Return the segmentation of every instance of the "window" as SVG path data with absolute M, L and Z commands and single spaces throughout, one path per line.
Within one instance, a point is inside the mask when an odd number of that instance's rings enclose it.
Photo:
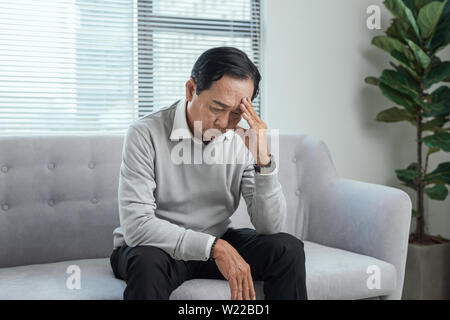
M 260 37 L 259 15 L 260 10 L 259 1 L 251 0 L 148 0 L 138 0 L 138 34 L 139 98 L 139 116 L 172 103 L 178 98 L 185 93 L 185 83 L 198 56 L 207 49 L 218 46 L 234 46 L 246 52 L 250 59 L 259 67 Z M 254 102 L 255 110 L 259 113 L 260 99 L 260 94 Z
M 142 116 L 174 102 L 185 94 L 184 87 L 196 58 L 205 50 L 211 47 L 225 45 L 235 46 L 246 52 L 259 68 L 260 35 L 259 16 L 259 0 L 152 0 L 0 0 L 0 135 L 124 133 L 130 122 Z M 259 110 L 259 95 L 253 105 Z

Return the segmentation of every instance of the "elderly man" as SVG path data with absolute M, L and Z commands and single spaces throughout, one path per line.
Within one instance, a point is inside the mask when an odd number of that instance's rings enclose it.
M 127 281 L 123 299 L 168 299 L 172 291 L 185 281 L 196 278 L 220 279 L 229 280 L 232 300 L 255 299 L 254 280 L 264 280 L 264 299 L 307 299 L 303 242 L 290 234 L 281 232 L 286 216 L 286 202 L 278 177 L 277 163 L 267 148 L 267 126 L 254 110 L 252 103 L 259 91 L 260 73 L 245 53 L 233 47 L 216 47 L 206 51 L 198 58 L 186 83 L 186 96 L 170 105 L 134 121 L 129 127 L 124 143 L 118 190 L 120 226 L 114 230 L 114 247 L 110 261 L 115 277 Z M 245 198 L 249 216 L 255 229 L 245 228 L 237 229 L 232 226 L 230 217 L 238 207 L 241 195 Z M 208 164 L 200 157 L 213 154 L 221 161 Z M 239 126 L 242 116 L 249 125 L 248 130 Z

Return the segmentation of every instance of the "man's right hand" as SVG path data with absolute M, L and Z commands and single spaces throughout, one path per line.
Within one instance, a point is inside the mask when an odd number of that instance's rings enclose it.
M 232 246 L 226 241 L 219 238 L 214 246 L 213 257 L 219 270 L 229 283 L 231 291 L 231 300 L 254 300 L 256 299 L 250 267 L 233 246 Z

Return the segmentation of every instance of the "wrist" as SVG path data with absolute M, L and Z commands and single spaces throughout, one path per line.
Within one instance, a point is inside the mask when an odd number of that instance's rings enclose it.
M 212 254 L 211 258 L 214 259 L 215 259 L 221 255 L 223 247 L 223 240 L 219 238 L 218 237 L 214 243 L 213 242 L 212 249 Z
M 273 164 L 272 163 L 272 156 L 273 155 L 269 154 L 269 161 L 268 159 L 267 163 L 261 163 L 263 164 L 258 163 L 254 164 L 255 173 L 256 172 L 260 173 L 264 170 L 267 170 L 267 168 L 271 168 Z M 262 169 L 263 168 L 265 169 Z

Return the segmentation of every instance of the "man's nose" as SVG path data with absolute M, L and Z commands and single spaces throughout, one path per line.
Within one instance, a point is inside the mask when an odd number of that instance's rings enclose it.
M 222 131 L 222 132 L 226 130 L 228 126 L 229 120 L 227 116 L 222 116 L 216 120 L 216 125 L 218 129 Z

